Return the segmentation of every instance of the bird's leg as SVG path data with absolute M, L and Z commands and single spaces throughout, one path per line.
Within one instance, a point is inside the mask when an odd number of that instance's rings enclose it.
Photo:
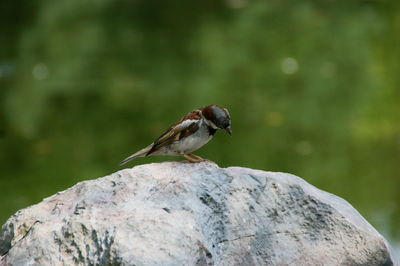
M 184 154 L 183 156 L 191 163 L 195 163 L 204 161 L 206 160 L 196 155 L 192 154 Z
M 199 162 L 205 161 L 207 160 L 199 156 L 192 154 L 189 155 L 192 156 L 195 160 Z

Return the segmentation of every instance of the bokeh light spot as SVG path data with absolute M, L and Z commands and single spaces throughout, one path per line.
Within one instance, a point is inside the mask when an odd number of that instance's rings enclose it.
M 281 64 L 281 68 L 282 72 L 288 75 L 290 75 L 295 73 L 298 71 L 298 67 L 299 67 L 298 63 L 296 59 L 291 57 L 288 57 L 284 59 Z
M 39 80 L 43 80 L 47 78 L 49 74 L 49 72 L 48 68 L 45 64 L 41 63 L 38 63 L 33 67 L 32 74 L 35 79 Z

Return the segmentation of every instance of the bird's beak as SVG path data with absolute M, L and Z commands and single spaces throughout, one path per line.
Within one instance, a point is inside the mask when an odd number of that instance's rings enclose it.
M 230 126 L 227 127 L 223 129 L 230 135 L 232 135 L 232 131 Z

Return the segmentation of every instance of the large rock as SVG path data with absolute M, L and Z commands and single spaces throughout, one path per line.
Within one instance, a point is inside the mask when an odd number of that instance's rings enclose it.
M 319 190 L 298 177 L 289 174 L 268 172 L 237 167 L 221 168 L 209 162 L 194 164 L 175 162 L 140 165 L 130 169 L 126 169 L 99 179 L 80 182 L 71 188 L 45 199 L 40 203 L 17 212 L 3 225 L 0 237 L 0 249 L 3 264 L 10 265 L 111 265 L 309 265 L 393 265 L 393 261 L 386 241 L 350 204 L 335 195 Z

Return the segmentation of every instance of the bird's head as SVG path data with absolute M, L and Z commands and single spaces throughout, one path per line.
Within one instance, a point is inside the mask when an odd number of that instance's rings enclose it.
M 208 124 L 215 129 L 222 129 L 229 133 L 230 136 L 232 133 L 231 126 L 231 122 L 230 115 L 227 109 L 214 104 L 210 105 L 209 105 L 202 108 L 202 113 Z

